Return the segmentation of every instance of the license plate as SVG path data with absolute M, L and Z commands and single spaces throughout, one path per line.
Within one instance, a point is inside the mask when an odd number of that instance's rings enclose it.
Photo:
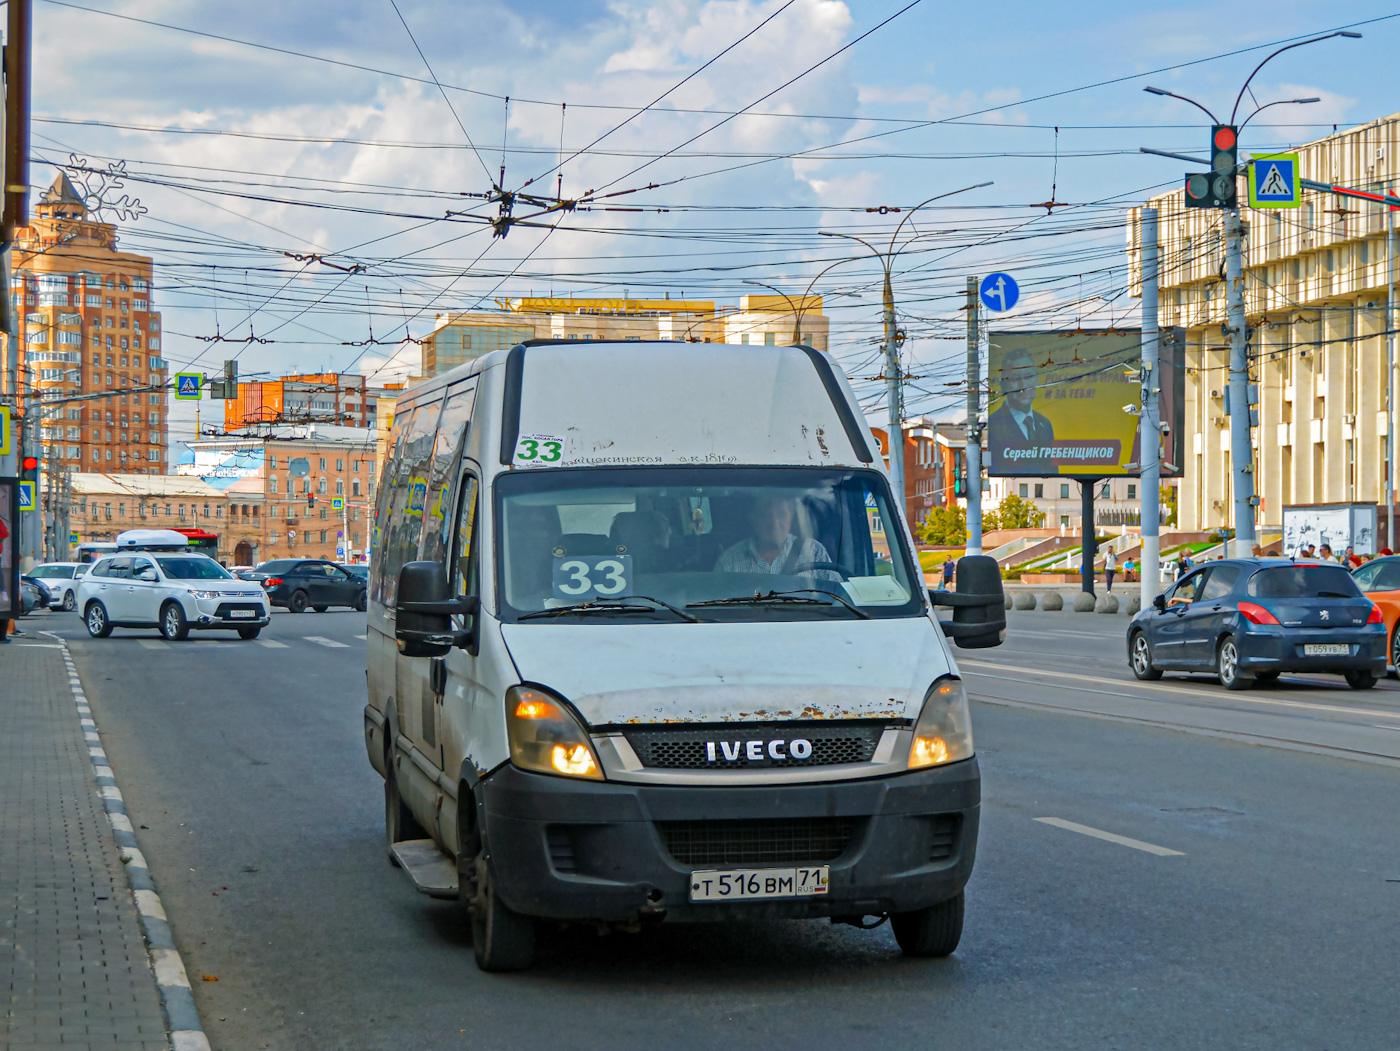
M 1304 656 L 1350 656 L 1351 647 L 1345 644 L 1304 644 Z
M 829 866 L 806 867 L 712 870 L 692 871 L 690 901 L 721 901 L 752 900 L 824 895 L 828 892 Z
M 232 618 L 255 618 L 258 612 L 251 610 L 234 610 L 229 611 L 228 616 Z

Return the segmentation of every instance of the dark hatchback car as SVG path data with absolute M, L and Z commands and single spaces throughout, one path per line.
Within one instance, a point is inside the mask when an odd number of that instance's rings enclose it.
M 1353 689 L 1369 689 L 1385 672 L 1387 639 L 1380 609 L 1362 594 L 1350 573 L 1340 565 L 1277 559 L 1236 559 L 1209 563 L 1185 575 L 1130 622 L 1127 635 L 1129 663 L 1138 679 L 1159 679 L 1165 670 L 1214 672 L 1228 689 L 1242 689 L 1277 678 L 1281 672 L 1341 673 Z
M 345 606 L 361 611 L 366 610 L 366 583 L 331 561 L 311 559 L 281 559 L 264 563 L 248 578 L 262 583 L 271 605 L 283 607 L 294 613 L 303 612 L 309 607 L 320 613 L 333 606 Z

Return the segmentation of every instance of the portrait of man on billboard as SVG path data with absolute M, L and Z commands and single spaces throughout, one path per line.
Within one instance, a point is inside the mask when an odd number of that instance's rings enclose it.
M 1003 403 L 990 417 L 988 423 L 988 440 L 994 459 L 1001 459 L 1007 450 L 1024 451 L 1048 447 L 1055 442 L 1054 426 L 1048 418 L 1033 408 L 1040 381 L 1039 371 L 1029 351 L 1018 348 L 1009 350 L 1002 361 L 999 380 Z M 1028 471 L 1044 467 L 1044 461 L 1034 456 L 1016 460 L 1018 468 Z

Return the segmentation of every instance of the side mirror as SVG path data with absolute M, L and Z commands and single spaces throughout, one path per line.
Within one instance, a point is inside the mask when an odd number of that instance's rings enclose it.
M 451 599 L 451 590 L 445 565 L 434 561 L 416 561 L 405 564 L 400 571 L 397 596 L 395 636 L 400 654 L 411 657 L 442 657 L 455 646 L 468 646 L 475 635 L 475 617 L 478 607 L 477 598 L 458 600 Z M 450 620 L 454 614 L 471 620 L 468 630 L 454 631 Z
M 1155 595 L 1152 601 L 1152 606 L 1160 612 L 1166 611 L 1167 606 L 1166 599 L 1164 594 L 1158 593 L 1160 594 Z
M 940 622 L 943 631 L 958 647 L 972 649 L 999 646 L 1004 642 L 1006 630 L 1005 597 L 1000 568 L 995 559 L 984 556 L 964 556 L 956 565 L 956 592 L 930 589 L 929 596 L 933 605 L 953 608 L 953 620 Z
M 158 582 L 158 577 L 154 569 L 147 567 L 140 570 L 136 579 L 146 582 Z

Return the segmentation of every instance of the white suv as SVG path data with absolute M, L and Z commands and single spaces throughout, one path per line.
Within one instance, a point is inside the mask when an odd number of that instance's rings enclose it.
M 105 639 L 115 627 L 158 627 L 165 638 L 175 640 L 185 639 L 191 629 L 237 630 L 242 639 L 255 639 L 270 617 L 266 597 L 259 586 L 238 581 L 213 559 L 201 554 L 147 552 L 103 556 L 78 582 L 77 601 L 90 636 Z

